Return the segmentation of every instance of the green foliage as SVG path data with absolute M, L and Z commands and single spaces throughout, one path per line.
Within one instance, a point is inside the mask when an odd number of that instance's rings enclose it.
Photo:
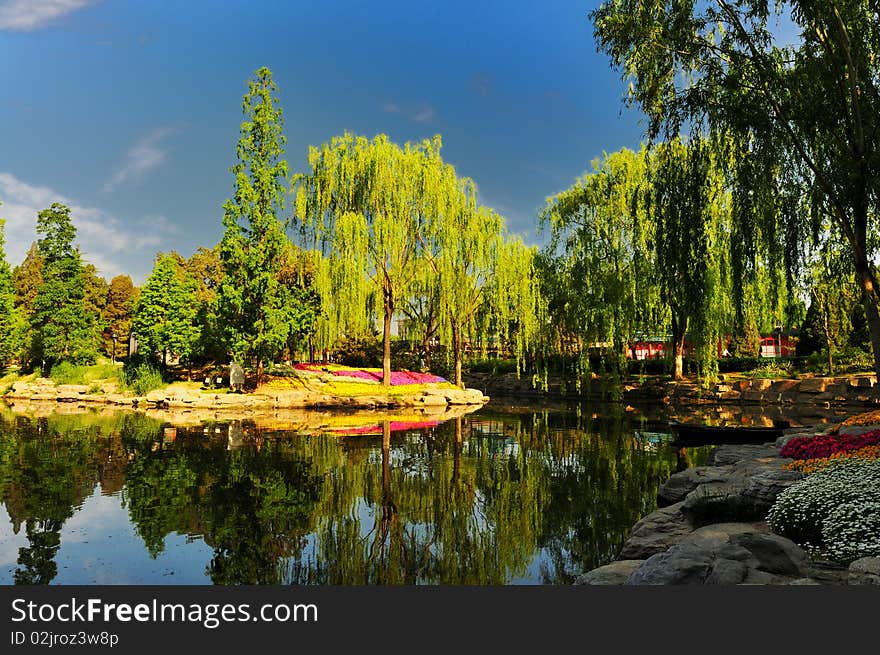
M 141 351 L 150 355 L 161 354 L 163 365 L 169 353 L 177 354 L 187 360 L 192 354 L 199 337 L 199 327 L 196 323 L 196 286 L 193 280 L 187 276 L 173 256 L 160 253 L 153 270 L 140 293 L 134 313 L 132 323 Z
M 472 361 L 467 364 L 468 371 L 472 373 L 489 373 L 493 375 L 502 375 L 517 372 L 517 360 L 490 358 L 488 359 L 477 359 Z
M 639 0 L 610 0 L 591 13 L 597 42 L 629 83 L 628 101 L 643 110 L 649 119 L 649 136 L 677 134 L 682 128 L 709 136 L 729 175 L 733 196 L 733 232 L 734 292 L 739 294 L 739 282 L 755 278 L 752 263 L 755 253 L 764 252 L 774 263 L 783 262 L 790 287 L 804 251 L 829 244 L 843 253 L 861 290 L 872 335 L 875 369 L 880 371 L 880 289 L 873 266 L 877 252 L 878 183 L 880 172 L 880 26 L 873 3 L 861 1 L 819 4 L 804 0 L 782 3 L 776 8 L 790 17 L 798 32 L 790 42 L 780 40 L 789 33 L 774 28 L 774 13 L 764 0 L 746 0 L 734 4 L 721 0 L 698 3 L 668 3 Z
M 263 67 L 256 72 L 256 79 L 250 81 L 242 106 L 245 120 L 241 125 L 237 151 L 238 162 L 230 169 L 235 177 L 235 195 L 225 203 L 223 223 L 225 230 L 219 249 L 223 273 L 217 291 L 219 330 L 229 353 L 240 363 L 255 357 L 261 371 L 263 362 L 276 356 L 292 337 L 296 338 L 309 332 L 313 318 L 303 307 L 311 302 L 301 294 L 302 288 L 291 288 L 282 278 L 282 271 L 288 260 L 289 244 L 279 219 L 287 192 L 288 163 L 283 158 L 285 139 L 282 132 L 282 111 L 274 94 L 277 90 L 270 69 Z
M 152 390 L 161 388 L 166 385 L 161 372 L 154 364 L 140 357 L 131 357 L 125 364 L 123 371 L 123 382 L 126 388 L 130 389 L 138 395 L 144 395 Z
M 360 367 L 380 367 L 382 360 L 382 343 L 376 334 L 363 333 L 343 337 L 335 344 L 332 350 L 335 362 L 349 366 Z
M 35 296 L 33 312 L 30 317 L 30 325 L 32 333 L 31 359 L 46 365 L 65 360 L 77 363 L 92 363 L 96 357 L 97 332 L 95 322 L 98 317 L 87 314 L 85 304 L 85 283 L 79 251 L 74 244 L 76 230 L 71 221 L 69 208 L 59 203 L 53 203 L 50 208 L 39 212 L 37 221 L 38 247 L 43 260 L 42 281 Z
M 748 376 L 753 378 L 774 379 L 797 377 L 792 362 L 784 360 L 771 359 L 762 361 L 757 367 L 747 372 Z
M 132 317 L 138 294 L 137 289 L 128 275 L 118 275 L 113 278 L 108 287 L 106 301 L 102 311 L 102 317 L 106 327 L 103 336 L 103 343 L 104 351 L 113 359 L 127 353 L 127 345 L 132 329 Z
M 0 370 L 4 367 L 15 354 L 16 318 L 14 314 L 15 309 L 11 270 L 6 260 L 5 247 L 5 220 L 0 217 Z
M 112 364 L 99 364 L 90 366 L 78 365 L 69 362 L 60 362 L 52 367 L 48 377 L 58 384 L 74 384 L 87 385 L 99 380 L 112 380 L 120 378 L 120 367 Z

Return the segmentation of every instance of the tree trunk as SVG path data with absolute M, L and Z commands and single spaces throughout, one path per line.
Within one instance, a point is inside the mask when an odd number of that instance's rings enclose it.
M 391 434 L 390 425 L 390 421 L 386 420 L 383 423 L 382 456 L 382 516 L 380 521 L 379 538 L 381 539 L 380 546 L 380 550 L 384 555 L 386 541 L 390 543 L 389 537 L 392 523 L 397 512 L 395 504 L 392 496 L 390 474 L 390 438 Z
M 455 438 L 454 457 L 452 482 L 453 488 L 458 481 L 460 464 L 462 441 L 462 416 L 455 417 Z
M 258 357 L 257 361 L 256 378 L 256 389 L 262 384 L 264 371 L 264 366 L 262 358 Z
M 384 316 L 383 339 L 383 373 L 382 384 L 385 386 L 391 386 L 391 350 L 390 343 L 392 318 L 394 309 L 393 292 L 387 283 L 386 283 L 383 289 L 384 301 Z
M 454 361 L 454 381 L 455 385 L 461 388 L 463 385 L 462 381 L 461 340 L 460 330 L 457 321 L 452 321 L 452 341 Z
M 856 242 L 852 244 L 857 281 L 863 292 L 863 301 L 872 344 L 875 373 L 880 377 L 880 312 L 878 312 L 878 291 L 867 255 L 867 233 L 868 201 L 865 178 L 863 175 L 859 194 L 855 197 L 853 223 L 853 237 Z
M 673 380 L 681 380 L 683 377 L 683 364 L 684 348 L 687 320 L 680 321 L 673 312 L 673 317 L 671 322 L 672 332 L 673 360 Z
M 829 323 L 829 318 L 830 308 L 829 303 L 822 303 L 823 317 L 823 327 L 826 343 L 828 362 L 828 375 L 832 376 L 834 372 L 833 367 L 832 340 Z
M 865 258 L 856 256 L 856 268 L 859 285 L 862 290 L 863 303 L 870 334 L 873 353 L 875 373 L 880 377 L 880 313 L 878 309 L 873 279 L 870 269 L 870 265 Z

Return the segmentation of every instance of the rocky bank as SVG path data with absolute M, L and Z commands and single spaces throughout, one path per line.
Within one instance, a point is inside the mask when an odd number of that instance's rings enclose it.
M 251 393 L 218 392 L 199 388 L 197 384 L 171 384 L 164 388 L 151 391 L 144 395 L 118 391 L 114 382 L 93 387 L 73 384 L 58 384 L 47 378 L 15 382 L 2 399 L 10 404 L 23 403 L 72 403 L 80 405 L 110 405 L 148 409 L 261 410 L 302 408 L 315 409 L 335 408 L 346 409 L 388 409 L 463 406 L 481 406 L 490 399 L 477 389 L 459 389 L 447 384 L 424 384 L 413 390 L 402 392 L 397 388 L 387 394 L 379 384 L 367 385 L 356 394 L 345 396 L 333 393 L 332 379 L 323 380 L 320 376 L 309 380 L 296 389 L 278 388 L 266 385 Z
M 658 509 L 638 522 L 614 562 L 580 575 L 575 584 L 594 585 L 742 584 L 805 585 L 826 584 L 880 584 L 880 558 L 863 558 L 846 567 L 813 559 L 795 542 L 771 532 L 764 519 L 778 494 L 802 478 L 802 473 L 783 469 L 784 459 L 779 457 L 779 450 L 786 440 L 804 433 L 790 431 L 775 444 L 755 445 L 724 445 L 716 447 L 711 454 L 710 465 L 692 468 L 673 474 L 658 490 Z

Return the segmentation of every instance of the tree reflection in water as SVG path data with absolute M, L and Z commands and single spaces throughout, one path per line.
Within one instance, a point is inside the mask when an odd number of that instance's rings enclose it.
M 154 558 L 164 551 L 170 534 L 200 537 L 214 552 L 204 572 L 214 584 L 507 584 L 514 581 L 570 583 L 578 573 L 612 560 L 636 521 L 655 507 L 657 485 L 680 464 L 680 454 L 669 445 L 647 444 L 636 439 L 627 417 L 617 407 L 598 415 L 557 412 L 514 414 L 484 410 L 432 427 L 420 428 L 384 420 L 354 436 L 300 434 L 241 420 L 172 428 L 138 414 L 60 416 L 32 419 L 3 414 L 0 444 L 0 493 L 17 535 L 23 524 L 29 545 L 20 549 L 15 583 L 48 584 L 55 576 L 62 526 L 100 483 L 105 493 L 118 496 L 147 552 Z

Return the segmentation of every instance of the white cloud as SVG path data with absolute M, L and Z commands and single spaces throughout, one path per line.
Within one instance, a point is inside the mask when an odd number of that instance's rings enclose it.
M 77 230 L 77 239 L 84 261 L 94 264 L 101 275 L 108 279 L 122 273 L 131 275 L 136 284 L 142 281 L 151 268 L 154 255 L 166 242 L 166 237 L 176 232 L 176 228 L 163 216 L 146 216 L 133 223 L 126 224 L 99 208 L 83 206 L 48 187 L 31 185 L 8 173 L 0 172 L 0 217 L 6 218 L 6 248 L 7 260 L 13 267 L 22 261 L 31 243 L 37 239 L 35 228 L 37 213 L 57 201 L 71 208 L 71 218 Z
M 410 120 L 419 123 L 427 123 L 431 122 L 435 115 L 435 111 L 432 106 L 425 104 L 409 116 Z
M 161 141 L 174 132 L 176 128 L 170 127 L 163 127 L 155 130 L 138 141 L 126 154 L 124 161 L 118 170 L 114 172 L 101 189 L 105 192 L 111 192 L 121 185 L 128 182 L 137 182 L 141 180 L 150 172 L 162 164 L 167 156 L 167 150 L 161 147 Z
M 0 4 L 0 30 L 19 31 L 31 31 L 44 26 L 53 20 L 89 5 L 94 4 L 96 0 L 8 0 Z
M 414 108 L 405 109 L 401 107 L 393 101 L 387 100 L 382 105 L 382 111 L 386 113 L 401 114 L 411 121 L 418 123 L 428 123 L 432 121 L 436 114 L 435 109 L 427 103 L 423 103 Z

